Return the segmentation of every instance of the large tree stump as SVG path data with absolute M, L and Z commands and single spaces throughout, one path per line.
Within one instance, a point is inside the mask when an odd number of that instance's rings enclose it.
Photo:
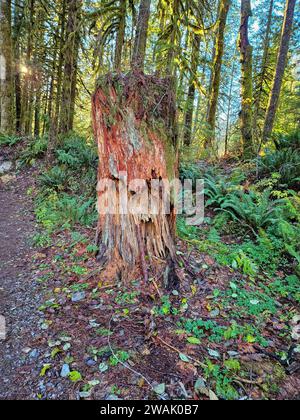
M 99 80 L 97 90 L 93 97 L 93 123 L 99 151 L 99 159 L 98 186 L 105 178 L 115 183 L 117 203 L 120 195 L 120 185 L 128 187 L 133 180 L 143 180 L 145 183 L 143 188 L 127 191 L 127 198 L 137 208 L 151 187 L 152 180 L 172 180 L 178 178 L 178 161 L 175 99 L 171 79 L 161 79 L 136 72 L 125 75 L 107 75 Z M 170 214 L 166 214 L 162 208 L 157 212 L 152 213 L 150 208 L 146 213 L 126 214 L 116 205 L 117 210 L 111 214 L 99 214 L 97 241 L 99 248 L 98 258 L 104 263 L 117 264 L 120 269 L 140 266 L 146 278 L 146 260 L 156 257 L 162 260 L 175 261 L 175 238 L 176 212 L 172 203 Z M 105 189 L 98 187 L 98 202 L 102 200 L 115 201 L 115 197 L 110 196 Z M 120 173 L 127 174 L 127 179 L 122 177 Z M 152 265 L 157 258 L 151 261 Z

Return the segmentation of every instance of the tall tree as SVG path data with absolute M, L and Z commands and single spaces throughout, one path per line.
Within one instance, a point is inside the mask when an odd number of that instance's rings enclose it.
M 12 134 L 14 118 L 13 114 L 13 76 L 12 67 L 13 63 L 12 42 L 11 9 L 11 0 L 1 0 L 0 3 L 0 132 L 8 134 Z
M 249 20 L 252 15 L 251 0 L 241 0 L 241 14 L 240 37 L 240 47 L 242 71 L 242 82 L 241 97 L 242 101 L 241 118 L 241 129 L 243 148 L 243 154 L 246 159 L 253 157 L 254 153 L 253 138 L 253 67 L 253 49 L 249 40 Z
M 260 73 L 258 76 L 258 82 L 256 86 L 256 91 L 254 109 L 254 134 L 257 139 L 260 135 L 258 132 L 259 127 L 258 123 L 262 113 L 263 113 L 264 115 L 265 111 L 262 112 L 262 104 L 268 81 L 269 71 L 268 66 L 269 62 L 270 42 L 271 31 L 273 14 L 274 6 L 274 0 L 269 0 L 269 9 L 268 13 L 267 24 L 264 38 L 263 43 L 263 54 L 261 64 Z
M 15 105 L 16 127 L 16 132 L 17 134 L 21 133 L 22 97 L 21 78 L 21 65 L 20 61 L 21 55 L 21 31 L 24 19 L 24 14 L 22 13 L 22 9 L 20 1 L 16 0 L 14 8 L 14 17 L 13 36 L 14 58 L 14 71 L 15 75 L 14 79 L 15 87 Z
M 141 0 L 138 19 L 136 34 L 132 59 L 132 69 L 143 71 L 144 69 L 146 51 L 147 41 L 148 28 L 149 24 L 150 12 L 151 0 Z
M 215 137 L 216 118 L 218 101 L 220 88 L 221 74 L 222 65 L 224 52 L 224 41 L 227 18 L 230 6 L 231 0 L 221 0 L 220 3 L 218 23 L 218 26 L 215 44 L 215 52 L 213 66 L 211 85 L 210 99 L 209 100 L 207 121 L 210 131 L 209 135 L 206 141 L 206 147 L 211 147 Z
M 122 57 L 123 48 L 124 44 L 126 27 L 126 20 L 127 4 L 127 0 L 121 0 L 119 1 L 118 22 L 118 27 L 116 41 L 115 59 L 114 66 L 116 71 L 119 72 L 121 71 Z
M 81 15 L 82 5 L 82 0 L 68 0 L 68 19 L 66 31 L 66 40 L 64 48 L 64 74 L 62 96 L 60 118 L 60 132 L 65 133 L 73 129 L 74 110 L 76 94 L 77 70 L 77 65 L 79 49 L 79 35 Z
M 274 124 L 279 101 L 282 84 L 283 79 L 287 62 L 289 47 L 290 40 L 292 32 L 294 15 L 296 0 L 287 0 L 286 5 L 283 24 L 280 45 L 278 56 L 276 69 L 271 92 L 269 100 L 268 108 L 267 110 L 262 138 L 263 142 L 267 141 L 270 137 L 272 133 Z
M 191 68 L 190 71 L 189 85 L 187 99 L 185 119 L 184 136 L 184 143 L 187 147 L 191 144 L 192 130 L 195 97 L 196 87 L 195 85 L 197 77 L 197 72 L 199 61 L 199 54 L 201 38 L 199 34 L 194 34 L 192 44 Z

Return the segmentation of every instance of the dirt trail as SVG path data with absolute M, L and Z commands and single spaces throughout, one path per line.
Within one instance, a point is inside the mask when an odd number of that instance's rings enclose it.
M 33 174 L 22 172 L 13 180 L 6 185 L 0 184 L 0 315 L 5 316 L 6 326 L 6 339 L 0 342 L 0 399 L 17 399 L 30 398 L 31 394 L 30 389 L 26 384 L 30 367 L 25 366 L 26 355 L 24 350 L 32 340 L 36 338 L 35 327 L 37 319 L 36 309 L 39 298 L 38 287 L 34 280 L 30 267 L 33 251 L 30 245 L 30 238 L 34 232 L 34 216 L 32 210 L 32 204 L 27 194 L 27 190 L 33 183 Z

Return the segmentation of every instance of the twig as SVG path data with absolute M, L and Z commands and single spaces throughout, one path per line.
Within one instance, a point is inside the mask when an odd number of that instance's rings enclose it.
M 135 374 L 136 375 L 140 376 L 151 388 L 153 391 L 154 389 L 152 385 L 148 379 L 142 374 L 133 369 L 129 366 L 120 360 L 116 354 L 115 353 L 111 345 L 110 338 L 110 333 L 107 338 L 108 340 L 108 345 L 111 352 L 114 357 L 118 362 L 119 363 L 128 370 Z M 111 325 L 113 318 L 114 315 L 113 315 L 110 320 L 109 325 L 109 332 L 111 333 L 113 332 L 111 326 Z
M 155 279 L 153 279 L 155 278 L 151 279 L 151 281 L 153 284 L 160 298 L 162 297 L 162 294 L 159 289 Z
M 156 337 L 157 340 L 161 342 L 161 343 L 169 348 L 175 352 L 179 354 L 182 354 L 182 351 L 174 347 L 159 337 Z M 198 360 L 193 358 L 190 356 L 186 355 L 189 359 L 201 367 L 201 368 L 206 369 L 207 367 L 207 365 L 203 363 Z

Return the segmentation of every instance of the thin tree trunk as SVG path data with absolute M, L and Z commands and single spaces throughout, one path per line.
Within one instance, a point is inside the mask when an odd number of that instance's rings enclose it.
M 240 46 L 242 70 L 242 86 L 241 97 L 242 101 L 241 120 L 241 129 L 243 148 L 243 152 L 244 158 L 248 159 L 252 158 L 254 154 L 253 137 L 253 77 L 253 49 L 249 41 L 249 20 L 252 15 L 251 4 L 251 0 L 242 0 L 241 5 L 241 15 L 240 38 Z
M 57 68 L 57 72 L 56 79 L 57 81 L 56 98 L 54 122 L 56 129 L 59 127 L 59 120 L 61 100 L 62 84 L 63 67 L 64 59 L 64 51 L 63 51 L 65 43 L 65 37 L 66 15 L 66 0 L 63 0 L 61 13 L 60 30 L 59 54 L 59 62 Z
M 175 0 L 173 1 L 171 21 L 172 25 L 170 40 L 169 50 L 167 56 L 166 71 L 166 75 L 174 77 L 175 73 L 175 59 L 177 54 L 178 32 L 178 22 L 180 18 L 180 14 L 179 10 L 180 8 L 180 0 Z
M 74 80 L 76 80 L 78 49 L 78 40 L 79 32 L 80 16 L 82 5 L 82 0 L 70 0 L 68 6 L 69 6 L 68 13 L 68 20 L 66 34 L 66 41 L 64 49 L 64 59 L 65 63 L 64 70 L 64 78 L 62 96 L 60 116 L 60 133 L 66 133 L 72 129 L 74 104 L 75 97 L 74 92 Z
M 215 54 L 213 66 L 210 97 L 208 109 L 208 116 L 207 121 L 210 131 L 210 133 L 206 141 L 206 148 L 211 147 L 213 143 L 215 138 L 216 118 L 218 101 L 220 88 L 221 74 L 224 51 L 224 42 L 226 23 L 231 1 L 229 0 L 221 0 L 220 6 L 218 30 L 216 39 Z
M 289 45 L 292 32 L 294 15 L 296 0 L 287 0 L 282 31 L 281 40 L 278 56 L 277 65 L 272 88 L 269 101 L 264 127 L 263 134 L 262 138 L 263 142 L 267 141 L 270 137 L 272 133 L 279 101 L 283 78 L 287 62 L 288 53 L 289 49 Z
M 116 45 L 114 64 L 115 69 L 117 72 L 121 72 L 122 56 L 123 48 L 125 39 L 126 21 L 127 4 L 127 0 L 120 0 L 119 3 L 119 15 L 120 13 L 119 21 L 119 25 L 117 34 Z
M 201 38 L 199 35 L 195 34 L 193 38 L 192 54 L 191 73 L 189 81 L 189 86 L 187 99 L 185 120 L 184 135 L 184 144 L 189 147 L 191 143 L 192 133 L 192 129 L 194 110 L 195 94 L 196 90 L 195 85 L 195 81 L 197 78 L 197 73 L 199 58 L 199 54 Z
M 29 5 L 29 9 L 30 19 L 29 23 L 27 41 L 26 64 L 30 69 L 24 76 L 23 94 L 22 101 L 22 132 L 26 135 L 31 135 L 32 125 L 33 101 L 32 83 L 31 66 L 31 61 L 33 50 L 33 41 L 35 18 L 35 0 L 30 0 Z
M 13 130 L 14 117 L 13 112 L 13 79 L 12 68 L 13 64 L 12 53 L 12 38 L 11 15 L 11 0 L 1 0 L 0 3 L 0 132 L 7 134 L 12 134 Z
M 141 0 L 138 19 L 137 28 L 133 53 L 132 60 L 132 68 L 135 70 L 142 71 L 144 70 L 144 66 L 146 53 L 147 39 L 149 22 L 150 14 L 151 0 Z
M 235 60 L 236 57 L 234 55 L 232 67 L 230 84 L 229 93 L 228 105 L 227 112 L 226 124 L 225 143 L 225 157 L 228 153 L 229 137 L 230 119 L 231 113 L 232 97 L 233 85 L 234 81 L 235 69 L 236 65 Z
M 270 46 L 270 38 L 271 32 L 272 18 L 274 6 L 274 0 L 270 0 L 270 4 L 269 8 L 267 26 L 264 40 L 263 45 L 263 49 L 262 66 L 260 78 L 258 86 L 258 91 L 257 98 L 255 102 L 254 119 L 254 125 L 253 129 L 256 139 L 258 136 L 258 122 L 260 114 L 261 108 L 261 104 L 263 96 L 264 91 L 264 87 L 266 80 L 268 62 Z
M 21 47 L 20 43 L 21 33 L 20 35 L 23 19 L 20 3 L 16 0 L 14 10 L 14 22 L 13 35 L 14 57 L 14 69 L 15 75 L 14 79 L 15 87 L 15 105 L 16 125 L 15 127 L 17 135 L 21 133 L 21 128 L 22 106 L 22 93 L 21 82 L 20 63 Z

